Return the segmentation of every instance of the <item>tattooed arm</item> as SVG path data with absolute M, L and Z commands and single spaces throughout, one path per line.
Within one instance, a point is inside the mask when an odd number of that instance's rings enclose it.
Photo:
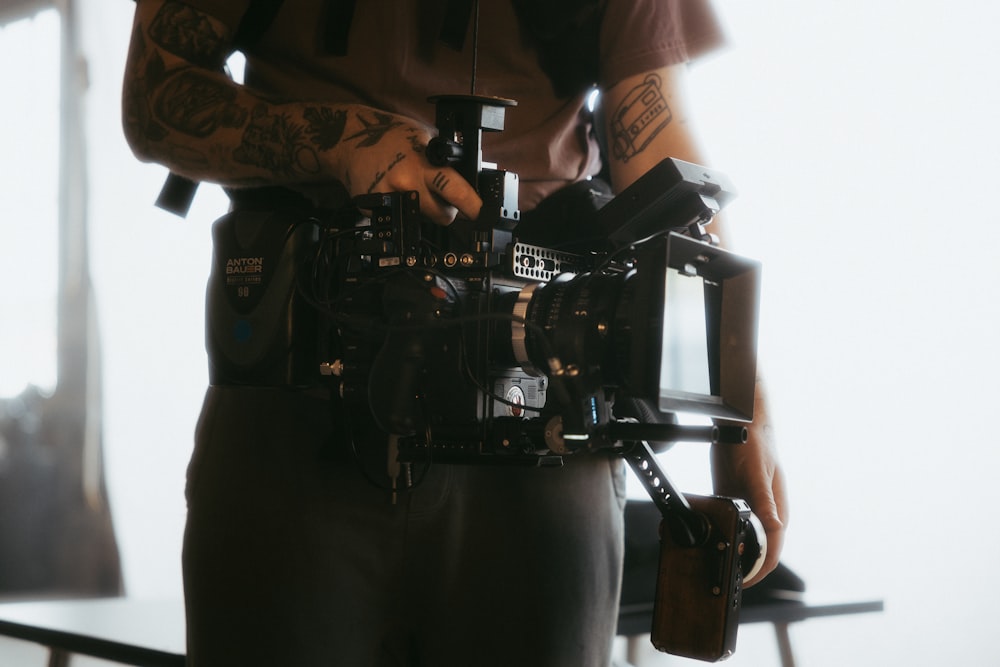
M 679 65 L 641 74 L 623 80 L 605 92 L 606 125 L 610 171 L 616 192 L 626 187 L 663 159 L 671 157 L 699 164 L 707 164 L 700 152 L 688 111 L 683 103 L 685 66 Z M 749 441 L 743 446 L 722 445 L 712 447 L 713 479 L 716 493 L 745 498 L 763 523 L 768 540 L 768 556 L 763 570 L 753 583 L 776 566 L 780 555 L 787 518 L 788 506 L 783 473 L 778 461 L 762 385 L 758 380 L 753 423 L 749 427 Z M 712 223 L 712 230 L 725 240 L 725 230 L 718 218 Z
M 698 163 L 698 149 L 683 101 L 684 66 L 673 66 L 627 78 L 604 92 L 606 114 L 609 166 L 615 191 L 621 191 L 667 156 Z
M 228 78 L 221 69 L 231 50 L 232 31 L 225 24 L 182 3 L 168 0 L 139 0 L 125 74 L 123 97 L 124 130 L 131 147 L 139 159 L 158 162 L 187 177 L 234 186 L 341 183 L 352 196 L 372 192 L 417 190 L 423 212 L 439 224 L 449 224 L 459 213 L 474 220 L 482 204 L 474 189 L 450 168 L 432 167 L 423 154 L 432 131 L 411 119 L 360 105 L 266 100 Z

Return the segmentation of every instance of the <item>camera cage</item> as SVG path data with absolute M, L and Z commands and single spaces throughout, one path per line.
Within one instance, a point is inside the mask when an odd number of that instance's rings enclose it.
M 502 131 L 509 100 L 471 96 L 436 97 L 438 134 L 426 151 L 433 164 L 451 165 L 476 188 L 484 202 L 479 218 L 440 228 L 421 221 L 416 193 L 385 193 L 361 198 L 354 203 L 370 212 L 368 224 L 350 233 L 336 232 L 340 285 L 377 287 L 361 310 L 384 326 L 382 343 L 370 358 L 354 356 L 366 389 L 340 380 L 341 395 L 361 397 L 381 429 L 393 435 L 399 460 L 489 464 L 560 465 L 563 456 L 584 452 L 607 452 L 624 458 L 664 517 L 652 639 L 658 649 L 713 662 L 734 653 L 743 578 L 764 555 L 745 500 L 715 496 L 687 498 L 675 488 L 656 460 L 653 442 L 697 441 L 736 444 L 745 442 L 754 404 L 760 264 L 720 248 L 704 227 L 736 195 L 723 174 L 673 158 L 662 161 L 597 211 L 596 223 L 608 242 L 583 253 L 532 244 L 518 237 L 517 176 L 482 162 L 482 131 Z M 674 415 L 688 411 L 712 418 L 712 426 L 681 426 Z M 352 338 L 350 305 L 338 317 L 340 338 Z M 691 574 L 680 584 L 667 574 L 680 570 Z
M 675 159 L 664 160 L 597 211 L 596 221 L 611 243 L 582 254 L 536 245 L 518 239 L 517 176 L 482 161 L 482 133 L 503 130 L 505 110 L 516 103 L 502 98 L 458 95 L 435 97 L 439 132 L 426 151 L 431 162 L 453 166 L 478 189 L 484 203 L 478 220 L 458 220 L 444 229 L 422 220 L 416 192 L 378 193 L 357 198 L 354 203 L 369 214 L 359 226 L 326 229 L 328 262 L 336 268 L 337 294 L 328 299 L 341 338 L 362 335 L 372 358 L 364 358 L 351 343 L 329 352 L 328 374 L 346 365 L 364 370 L 339 379 L 338 394 L 362 397 L 384 431 L 404 438 L 404 456 L 483 462 L 506 454 L 504 462 L 618 447 L 631 431 L 658 431 L 657 441 L 741 439 L 741 423 L 752 421 L 760 264 L 720 248 L 704 226 L 736 195 L 728 180 L 717 172 Z M 690 429 L 669 422 L 638 424 L 613 416 L 614 398 L 641 400 L 660 413 L 692 412 L 738 425 Z M 679 341 L 667 339 L 667 328 L 685 320 L 685 335 L 698 339 L 695 355 L 670 353 Z M 674 365 L 687 365 L 695 357 L 696 386 L 666 381 Z M 381 322 L 385 343 L 372 354 L 371 331 L 357 326 Z M 700 312 L 703 329 L 689 327 L 691 306 Z M 687 303 L 676 301 L 686 291 Z
M 628 463 L 664 517 L 660 566 L 710 573 L 656 595 L 656 618 L 672 618 L 694 600 L 709 618 L 698 621 L 707 638 L 692 648 L 670 633 L 675 621 L 654 621 L 654 642 L 660 650 L 714 661 L 734 651 L 744 559 L 761 551 L 744 501 L 713 496 L 692 506 L 664 474 L 655 456 L 659 444 L 681 441 L 744 443 L 754 403 L 760 263 L 722 249 L 705 228 L 735 193 L 723 174 L 680 160 L 666 159 L 597 210 L 594 221 L 601 242 L 572 252 L 520 238 L 516 175 L 482 161 L 482 132 L 502 130 L 511 100 L 463 95 L 436 97 L 438 133 L 426 150 L 432 163 L 452 166 L 476 188 L 484 203 L 479 217 L 440 228 L 422 219 L 416 192 L 375 193 L 354 199 L 354 208 L 324 214 L 294 206 L 286 210 L 235 209 L 214 226 L 215 255 L 208 289 L 206 338 L 212 384 L 307 386 L 326 383 L 345 414 L 369 414 L 379 430 L 390 436 L 391 452 L 400 464 L 419 462 L 559 466 L 565 456 L 594 452 L 620 456 Z M 680 426 L 676 413 L 697 413 L 714 420 L 709 426 Z

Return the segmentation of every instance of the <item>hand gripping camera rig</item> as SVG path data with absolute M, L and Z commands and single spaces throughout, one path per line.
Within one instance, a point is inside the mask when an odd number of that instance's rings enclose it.
M 764 552 L 747 503 L 737 498 L 683 496 L 658 466 L 653 443 L 696 441 L 740 444 L 752 417 L 755 380 L 759 264 L 717 247 L 704 226 L 735 195 L 725 177 L 698 165 L 667 159 L 596 211 L 597 242 L 574 252 L 525 242 L 518 227 L 517 176 L 482 161 L 482 132 L 502 130 L 510 100 L 473 96 L 434 97 L 438 135 L 426 149 L 432 163 L 452 166 L 477 189 L 484 203 L 479 219 L 437 228 L 421 218 L 416 192 L 379 193 L 357 198 L 354 204 L 368 215 L 230 214 L 215 224 L 216 257 L 208 298 L 208 344 L 213 383 L 313 385 L 326 380 L 347 412 L 366 411 L 398 447 L 399 462 L 560 465 L 563 457 L 600 451 L 625 458 L 662 512 L 661 557 L 651 640 L 660 650 L 705 660 L 724 659 L 734 651 L 743 580 Z M 683 411 L 714 418 L 713 426 L 680 426 L 672 416 Z M 561 233 L 577 240 L 581 232 L 567 219 Z

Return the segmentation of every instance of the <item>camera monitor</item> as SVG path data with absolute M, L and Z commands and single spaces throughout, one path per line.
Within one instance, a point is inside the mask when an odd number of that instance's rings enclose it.
M 651 288 L 662 292 L 661 346 L 658 367 L 649 368 L 646 381 L 653 381 L 651 374 L 656 373 L 658 408 L 664 412 L 692 412 L 715 418 L 752 421 L 756 371 L 757 313 L 760 273 L 760 263 L 679 234 L 671 233 L 666 242 L 664 272 L 654 272 L 662 284 Z

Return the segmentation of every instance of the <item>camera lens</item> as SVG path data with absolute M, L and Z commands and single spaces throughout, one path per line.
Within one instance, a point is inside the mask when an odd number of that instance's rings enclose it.
M 542 369 L 549 373 L 552 360 L 557 358 L 562 369 L 571 369 L 587 388 L 595 391 L 603 385 L 617 385 L 625 380 L 621 372 L 629 366 L 621 363 L 631 350 L 632 315 L 628 311 L 643 305 L 635 303 L 633 292 L 634 272 L 613 275 L 597 274 L 570 275 L 562 274 L 553 282 L 529 285 L 522 290 L 512 308 L 516 319 L 523 318 L 524 322 L 513 324 L 511 337 L 514 359 L 527 371 Z

